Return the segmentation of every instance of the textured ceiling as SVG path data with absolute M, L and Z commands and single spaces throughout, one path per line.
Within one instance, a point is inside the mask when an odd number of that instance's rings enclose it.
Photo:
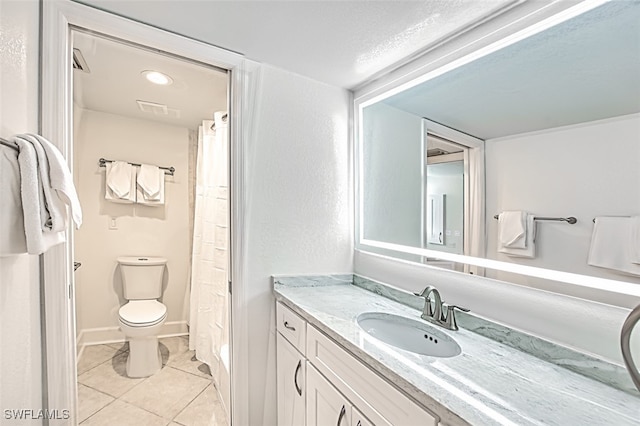
M 74 31 L 73 43 L 75 48 L 80 48 L 90 70 L 88 74 L 74 69 L 74 101 L 83 108 L 131 117 L 155 121 L 177 126 L 196 129 L 203 119 L 212 119 L 214 111 L 227 110 L 227 74 L 224 72 L 109 40 Z M 146 70 L 160 71 L 172 77 L 174 81 L 171 85 L 161 86 L 150 83 L 140 73 Z M 167 105 L 167 115 L 142 112 L 138 107 L 137 100 Z
M 386 103 L 483 139 L 488 139 L 640 112 L 640 1 L 618 1 L 609 3 L 504 49 L 387 99 Z
M 509 5 L 516 4 L 513 0 L 348 1 L 344 0 L 322 1 L 299 0 L 295 1 L 253 1 L 127 0 L 83 0 L 81 2 L 92 6 L 243 54 L 254 60 L 266 63 L 340 87 L 351 88 L 402 59 Z

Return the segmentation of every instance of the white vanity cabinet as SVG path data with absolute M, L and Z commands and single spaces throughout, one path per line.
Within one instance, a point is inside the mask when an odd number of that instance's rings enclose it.
M 438 426 L 438 418 L 425 410 L 392 385 L 329 338 L 278 301 L 276 310 L 277 322 L 277 377 L 278 425 L 313 426 L 402 426 L 407 425 Z
M 306 426 L 355 426 L 352 422 L 352 412 L 353 408 L 350 402 L 317 371 L 314 367 L 310 365 L 307 374 L 307 399 L 306 422 Z
M 277 370 L 277 418 L 278 426 L 304 426 L 305 422 L 306 378 L 307 362 L 304 355 L 304 339 L 306 328 L 306 322 L 279 302 L 276 309 L 277 317 L 277 352 L 276 356 Z M 302 350 L 301 352 L 295 345 L 297 344 Z
M 380 376 L 347 352 L 322 333 L 312 326 L 307 326 L 307 345 L 306 354 L 308 361 L 338 389 L 367 420 L 378 426 L 395 426 L 410 425 L 433 426 L 438 425 L 438 419 L 415 403 Z
M 354 407 L 352 407 L 351 420 L 351 425 L 354 426 L 373 426 L 373 423 L 366 419 L 367 418 Z

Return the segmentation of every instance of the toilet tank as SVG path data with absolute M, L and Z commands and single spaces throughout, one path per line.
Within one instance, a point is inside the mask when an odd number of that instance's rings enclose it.
M 157 299 L 161 297 L 164 271 L 167 259 L 159 257 L 131 256 L 129 257 L 119 257 L 117 260 L 120 266 L 120 271 L 122 279 L 124 297 L 128 300 L 136 300 Z

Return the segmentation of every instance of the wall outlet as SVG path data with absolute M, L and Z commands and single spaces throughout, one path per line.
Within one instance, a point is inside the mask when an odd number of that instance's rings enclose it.
M 117 221 L 115 217 L 110 217 L 109 220 L 109 225 L 108 229 L 111 230 L 118 230 Z

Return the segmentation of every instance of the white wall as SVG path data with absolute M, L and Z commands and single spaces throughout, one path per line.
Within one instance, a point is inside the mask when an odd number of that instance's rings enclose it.
M 2 424 L 17 425 L 25 421 L 4 419 L 4 409 L 38 409 L 42 407 L 41 346 L 39 294 L 39 256 L 19 255 L 0 259 L 0 411 L 2 415 Z M 0 1 L 0 114 L 0 136 L 7 138 L 15 133 L 38 132 L 38 89 L 39 3 L 34 1 Z M 28 423 L 35 425 L 42 422 L 34 420 Z
M 249 325 L 250 359 L 250 425 L 272 425 L 276 423 L 275 342 L 275 308 L 270 275 L 277 274 L 348 272 L 352 270 L 353 245 L 352 228 L 352 196 L 350 177 L 349 117 L 350 97 L 347 91 L 281 70 L 264 65 L 261 92 L 257 107 L 259 117 L 255 124 L 256 144 L 249 147 L 248 206 L 247 233 L 248 240 L 247 275 L 248 308 L 253 317 Z
M 626 216 L 640 214 L 640 168 L 638 164 L 640 157 L 640 114 L 609 119 L 486 141 L 487 257 L 492 259 L 625 281 L 640 283 L 640 277 L 635 277 L 588 265 L 587 261 L 593 225 L 592 219 L 597 216 Z M 526 210 L 540 216 L 576 216 L 578 224 L 570 225 L 563 222 L 539 222 L 537 228 L 537 254 L 535 259 L 516 258 L 497 253 L 497 222 L 492 216 L 504 210 Z M 508 276 L 497 272 L 489 272 L 488 276 L 503 279 Z
M 75 260 L 83 264 L 76 272 L 76 308 L 78 312 L 78 333 L 85 332 L 83 338 L 87 342 L 112 338 L 113 333 L 97 333 L 93 329 L 111 327 L 118 337 L 118 308 L 127 301 L 123 298 L 120 274 L 116 259 L 120 256 L 137 255 L 166 257 L 168 261 L 164 277 L 169 279 L 162 299 L 168 310 L 164 333 L 172 329 L 186 331 L 187 314 L 184 303 L 190 268 L 190 248 L 188 169 L 189 130 L 156 122 L 131 118 L 89 110 L 83 110 L 74 145 L 77 168 L 74 174 L 84 215 L 83 225 L 75 234 Z M 139 204 L 118 204 L 104 200 L 105 168 L 97 166 L 100 157 L 139 163 L 176 167 L 175 176 L 165 175 L 165 207 L 152 207 Z M 116 218 L 117 230 L 109 229 L 110 218 Z
M 374 240 L 416 247 L 421 247 L 422 201 L 422 174 L 423 166 L 421 142 L 422 138 L 422 118 L 380 102 L 364 108 L 362 121 L 364 144 L 363 160 L 366 166 L 362 172 L 364 177 L 363 194 L 364 238 Z

